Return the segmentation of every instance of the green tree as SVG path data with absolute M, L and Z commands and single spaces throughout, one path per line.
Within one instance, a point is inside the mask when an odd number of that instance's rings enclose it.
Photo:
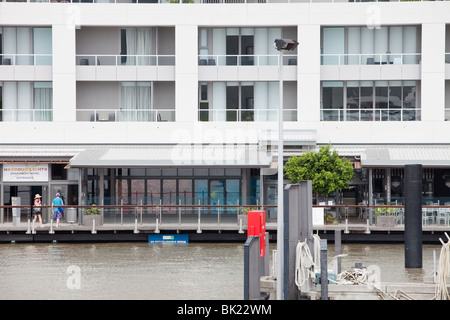
M 331 144 L 320 147 L 319 152 L 315 152 L 311 151 L 304 154 L 299 157 L 293 156 L 289 159 L 284 167 L 285 171 L 285 177 L 289 179 L 292 183 L 297 183 L 301 180 L 312 180 L 312 191 L 316 193 L 316 200 L 318 195 L 328 196 L 332 192 L 336 190 L 349 189 L 349 183 L 352 179 L 354 175 L 353 167 L 352 163 L 344 158 L 340 158 L 336 150 L 331 151 Z

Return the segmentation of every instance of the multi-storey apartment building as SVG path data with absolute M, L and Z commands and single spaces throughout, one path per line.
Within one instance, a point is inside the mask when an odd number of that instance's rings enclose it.
M 343 193 L 340 200 L 348 204 L 401 202 L 403 188 L 403 166 L 412 163 L 423 164 L 424 194 L 427 201 L 450 201 L 450 69 L 446 53 L 450 47 L 450 3 L 443 1 L 350 2 L 344 1 L 221 1 L 195 0 L 191 3 L 163 3 L 156 1 L 115 0 L 70 2 L 71 1 L 0 1 L 0 157 L 2 172 L 0 183 L 0 203 L 10 205 L 12 196 L 22 196 L 22 203 L 29 203 L 36 192 L 44 195 L 44 203 L 49 203 L 55 192 L 61 189 L 69 204 L 163 203 L 168 204 L 276 204 L 277 120 L 281 100 L 284 120 L 284 159 L 329 143 L 354 163 L 356 176 L 351 189 Z M 281 54 L 272 45 L 277 38 L 295 39 L 300 43 L 294 51 Z

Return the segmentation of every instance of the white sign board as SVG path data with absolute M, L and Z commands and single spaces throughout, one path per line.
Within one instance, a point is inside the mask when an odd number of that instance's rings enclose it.
M 324 225 L 324 210 L 323 206 L 322 208 L 318 207 L 320 208 L 311 208 L 313 209 L 312 212 L 313 217 L 312 218 L 312 224 L 315 226 L 320 226 Z
M 48 174 L 49 169 L 47 164 L 25 163 L 19 164 L 3 164 L 3 182 L 48 182 L 49 179 Z

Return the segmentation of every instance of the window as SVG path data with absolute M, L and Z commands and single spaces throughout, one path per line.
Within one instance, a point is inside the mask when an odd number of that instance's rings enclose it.
M 1 121 L 52 121 L 52 109 L 53 105 L 52 88 L 52 82 L 32 82 L 22 81 L 12 82 L 6 81 L 0 83 L 1 98 L 0 103 L 0 117 Z
M 324 81 L 322 84 L 322 94 L 321 121 L 415 121 L 420 120 L 420 107 L 418 103 L 417 94 L 418 85 L 416 81 L 352 81 L 342 82 Z
M 267 82 L 262 81 L 260 82 L 211 82 L 199 84 L 199 121 L 276 121 L 278 117 L 279 97 L 279 81 Z M 293 81 L 285 81 L 284 86 L 284 121 L 297 121 L 297 83 Z
M 121 119 L 124 121 L 152 121 L 152 111 L 149 109 L 152 109 L 151 102 L 151 82 L 121 82 Z
M 367 64 L 418 64 L 420 60 L 421 45 L 420 42 L 420 26 L 382 26 L 379 28 L 370 29 L 366 27 L 322 27 L 322 40 L 321 44 L 322 52 L 322 65 L 342 65 L 346 64 L 350 65 Z
M 296 38 L 296 28 L 282 28 L 278 27 L 266 28 L 261 28 L 233 27 L 231 28 L 200 28 L 198 40 L 199 56 L 199 65 L 277 65 L 279 60 L 278 56 L 274 50 L 273 43 L 274 39 L 283 37 Z M 293 62 L 290 64 L 295 64 L 293 59 L 288 56 L 285 61 Z M 296 51 L 290 54 L 295 55 Z
M 52 65 L 52 28 L 13 27 L 0 27 L 0 54 L 3 54 L 1 58 L 0 64 L 9 65 Z

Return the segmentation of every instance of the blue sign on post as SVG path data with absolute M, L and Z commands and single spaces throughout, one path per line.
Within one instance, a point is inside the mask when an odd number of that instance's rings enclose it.
M 175 234 L 171 235 L 167 234 L 168 235 L 162 234 L 149 234 L 148 238 L 148 242 L 151 243 L 176 243 L 185 244 L 189 242 L 189 239 L 188 234 Z

